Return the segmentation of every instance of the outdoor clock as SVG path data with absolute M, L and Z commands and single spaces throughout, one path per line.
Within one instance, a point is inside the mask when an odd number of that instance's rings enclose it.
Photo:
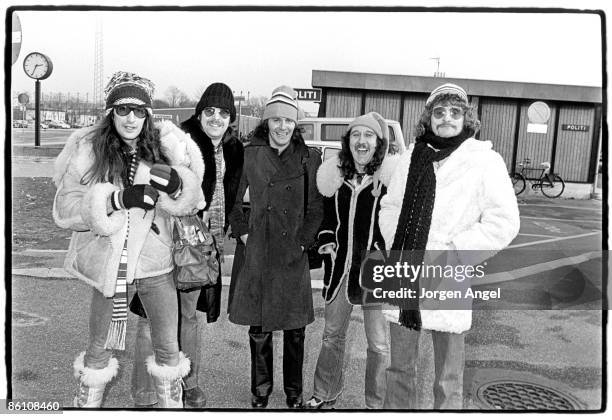
M 51 75 L 53 68 L 50 58 L 43 54 L 38 52 L 32 52 L 26 56 L 23 63 L 23 67 L 25 72 L 30 78 L 38 80 L 42 80 L 47 78 Z

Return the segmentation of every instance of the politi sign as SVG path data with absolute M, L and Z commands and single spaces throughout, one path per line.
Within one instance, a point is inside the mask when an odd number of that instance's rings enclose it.
M 294 88 L 298 95 L 298 100 L 303 101 L 307 101 L 320 102 L 322 97 L 322 90 L 318 88 L 314 89 L 310 89 Z

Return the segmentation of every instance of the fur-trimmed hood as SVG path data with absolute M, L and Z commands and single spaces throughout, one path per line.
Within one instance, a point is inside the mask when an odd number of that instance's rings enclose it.
M 189 135 L 184 132 L 170 121 L 155 122 L 155 127 L 160 130 L 161 150 L 171 165 L 180 165 L 189 167 L 200 180 L 204 175 L 204 163 L 199 149 Z M 70 135 L 62 151 L 55 160 L 53 181 L 58 187 L 70 164 L 76 164 L 80 173 L 86 173 L 92 165 L 94 157 L 92 143 L 98 127 L 81 128 Z
M 343 177 L 339 167 L 340 164 L 338 156 L 334 156 L 324 161 L 319 168 L 316 179 L 319 192 L 326 197 L 332 197 L 340 187 L 344 181 L 344 177 Z M 387 155 L 377 173 L 383 185 L 388 186 L 392 175 L 399 161 L 400 155 Z

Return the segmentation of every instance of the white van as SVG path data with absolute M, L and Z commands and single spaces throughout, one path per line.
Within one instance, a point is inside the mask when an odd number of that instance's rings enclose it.
M 337 153 L 334 151 L 341 149 L 340 142 L 341 136 L 346 133 L 349 124 L 355 118 L 321 118 L 309 117 L 298 120 L 298 125 L 302 130 L 302 135 L 307 145 L 316 147 L 322 152 L 324 160 Z M 386 120 L 389 127 L 390 147 L 390 154 L 403 153 L 406 149 L 402 130 L 399 122 L 394 120 Z M 325 152 L 329 149 L 329 154 Z

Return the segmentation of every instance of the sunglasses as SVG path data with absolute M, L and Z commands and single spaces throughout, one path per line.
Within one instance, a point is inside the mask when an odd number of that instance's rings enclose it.
M 445 117 L 450 112 L 451 117 L 455 120 L 460 119 L 464 114 L 463 108 L 458 107 L 437 107 L 433 109 L 433 116 L 437 119 L 441 119 Z
M 228 110 L 219 108 L 210 107 L 206 107 L 203 111 L 206 117 L 212 117 L 218 109 L 221 118 L 226 119 L 230 117 L 230 113 Z
M 114 110 L 117 115 L 122 116 L 126 116 L 133 112 L 136 118 L 145 118 L 147 111 L 145 108 L 137 106 L 118 105 L 114 106 Z

